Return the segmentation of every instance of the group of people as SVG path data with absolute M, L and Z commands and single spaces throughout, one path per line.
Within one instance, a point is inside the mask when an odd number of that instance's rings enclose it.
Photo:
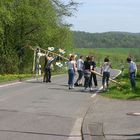
M 69 89 L 73 89 L 75 85 L 76 86 L 82 86 L 83 80 L 83 76 L 84 78 L 84 91 L 91 91 L 93 90 L 93 86 L 92 81 L 94 82 L 94 85 L 96 89 L 98 85 L 96 74 L 94 72 L 96 69 L 96 63 L 93 56 L 86 56 L 85 61 L 83 56 L 79 56 L 81 57 L 76 61 L 75 56 L 73 55 L 71 55 L 67 64 L 68 66 L 68 81 Z M 110 73 L 111 65 L 108 57 L 105 57 L 103 65 L 101 67 L 101 74 L 103 74 L 102 83 L 104 92 L 106 90 L 108 90 L 109 82 Z M 75 80 L 74 82 L 76 72 L 78 73 L 78 77 L 75 83 Z
M 85 61 L 83 56 L 79 56 L 81 57 L 76 61 L 75 56 L 73 55 L 71 55 L 67 64 L 68 66 L 68 81 L 69 89 L 73 89 L 76 86 L 82 86 L 83 80 L 83 76 L 84 78 L 84 91 L 91 91 L 93 90 L 93 86 L 92 81 L 94 82 L 95 89 L 98 85 L 98 84 L 96 76 L 96 63 L 93 56 L 86 56 Z M 108 91 L 109 89 L 109 85 L 110 71 L 112 67 L 108 57 L 105 57 L 104 60 L 103 64 L 101 65 L 100 74 L 102 74 L 102 81 L 103 91 Z M 137 68 L 136 63 L 131 59 L 133 58 L 129 57 L 125 60 L 127 60 L 129 66 L 128 66 L 130 82 L 131 86 L 131 89 L 134 90 L 136 89 L 136 80 L 135 80 L 137 72 Z M 75 80 L 74 82 L 76 72 L 78 73 L 78 77 L 75 83 Z
M 85 58 L 81 55 L 77 61 L 75 55 L 71 55 L 67 63 L 68 73 L 68 83 L 69 89 L 73 89 L 76 86 L 84 86 L 84 91 L 92 91 L 93 89 L 93 81 L 94 83 L 94 87 L 97 88 L 98 84 L 96 74 L 97 69 L 96 68 L 96 63 L 93 56 L 86 56 Z M 45 56 L 44 73 L 43 82 L 51 82 L 51 77 L 52 63 L 56 61 L 58 58 L 58 56 L 53 57 L 48 54 L 50 53 L 44 54 L 39 52 L 41 51 L 37 51 L 36 66 L 37 73 L 38 73 L 39 65 L 39 60 L 41 56 Z M 110 90 L 108 89 L 109 85 L 110 71 L 112 67 L 110 61 L 109 62 L 109 57 L 105 57 L 99 73 L 102 74 L 102 81 L 103 91 Z M 136 82 L 135 79 L 137 72 L 137 67 L 135 62 L 133 61 L 132 60 L 130 56 L 129 58 L 128 56 L 127 61 L 129 65 L 129 74 L 131 86 L 132 90 L 135 90 L 136 86 Z M 78 73 L 78 77 L 75 82 L 75 77 L 76 73 Z M 84 76 L 84 80 L 83 82 L 83 78 Z M 124 66 L 123 69 L 124 71 Z

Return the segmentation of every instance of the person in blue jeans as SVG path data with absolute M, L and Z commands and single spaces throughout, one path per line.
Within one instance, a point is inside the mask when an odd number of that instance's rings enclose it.
M 91 61 L 90 60 L 90 56 L 87 56 L 85 61 L 84 62 L 84 79 L 85 77 L 84 86 L 84 91 L 88 91 L 88 88 L 92 88 L 89 86 L 91 86 L 90 81 L 91 71 L 93 67 Z
M 76 64 L 77 66 L 78 77 L 74 85 L 77 86 L 82 86 L 82 79 L 84 74 L 83 71 L 83 64 L 84 66 L 83 56 L 79 56 L 81 57 L 78 59 Z
M 128 56 L 127 61 L 129 65 L 129 73 L 131 86 L 132 90 L 135 90 L 136 86 L 136 82 L 135 79 L 137 71 L 137 68 L 136 63 L 132 61 L 130 57 L 129 58 Z
M 92 78 L 94 83 L 95 88 L 98 86 L 97 81 L 96 74 L 95 73 L 91 73 L 90 78 L 90 85 L 91 89 L 90 89 L 92 92 L 93 88 L 92 90 L 93 83 L 92 85 Z M 91 66 L 92 64 L 92 70 L 94 71 L 96 68 L 96 62 L 95 64 L 94 57 L 92 56 L 90 56 Z
M 67 64 L 68 68 L 68 81 L 69 89 L 73 89 L 74 87 L 74 80 L 76 69 L 76 65 L 75 56 L 73 55 L 71 55 Z
M 57 57 L 45 56 L 45 62 L 44 71 L 45 71 L 44 75 L 43 82 L 47 82 L 45 83 L 50 82 L 51 82 L 51 77 L 52 73 L 51 75 L 52 71 L 51 73 L 52 69 L 52 66 L 51 68 L 52 63 L 54 63 L 57 59 Z
M 103 91 L 109 91 L 109 81 L 110 75 L 110 71 L 112 67 L 110 61 L 109 63 L 109 58 L 107 57 L 105 57 L 103 65 L 101 67 L 101 74 L 103 75 L 102 79 Z

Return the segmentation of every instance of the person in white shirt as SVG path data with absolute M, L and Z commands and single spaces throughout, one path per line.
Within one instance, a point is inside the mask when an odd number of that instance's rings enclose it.
M 76 64 L 77 66 L 78 77 L 74 85 L 77 86 L 82 86 L 82 79 L 84 74 L 83 71 L 83 64 L 84 66 L 83 56 L 79 56 L 81 57 L 78 59 Z
M 109 87 L 109 83 L 110 73 L 111 67 L 112 69 L 110 62 L 109 63 L 109 59 L 107 56 L 104 60 L 104 62 L 101 68 L 101 74 L 103 74 L 102 83 L 103 87 L 103 91 L 108 90 L 110 89 L 108 89 Z M 106 86 L 105 87 L 105 85 L 106 85 Z
M 136 82 L 135 79 L 137 72 L 137 68 L 136 63 L 132 61 L 130 57 L 129 58 L 128 56 L 127 61 L 129 65 L 129 71 L 130 81 L 132 89 L 133 90 L 135 90 L 136 86 Z
M 41 52 L 40 48 L 37 48 L 35 51 L 35 56 L 34 60 L 35 64 L 35 67 L 36 77 L 38 81 L 38 76 L 41 75 L 41 68 L 40 59 L 41 57 L 46 55 L 46 54 Z
M 67 64 L 68 68 L 68 81 L 69 89 L 73 89 L 74 87 L 74 78 L 76 70 L 76 65 L 75 56 L 73 55 L 71 55 Z

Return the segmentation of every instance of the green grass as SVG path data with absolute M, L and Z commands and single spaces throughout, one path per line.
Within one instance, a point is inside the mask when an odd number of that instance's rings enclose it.
M 120 82 L 122 86 L 123 87 L 118 87 L 114 84 L 110 84 L 110 87 L 108 92 L 105 92 L 101 95 L 103 96 L 111 98 L 119 99 L 130 100 L 140 100 L 140 75 L 137 76 L 136 81 L 136 88 L 135 90 L 131 90 L 131 88 L 129 78 L 127 75 L 127 74 L 123 77 L 119 76 L 116 80 Z
M 35 74 L 3 74 L 5 75 L 0 75 L 0 83 L 12 81 L 19 80 L 24 80 L 28 78 L 35 78 Z M 64 69 L 60 68 L 58 68 L 54 71 L 52 71 L 52 75 L 63 74 L 67 72 L 66 69 L 62 68 Z M 42 75 L 39 77 L 43 76 L 43 72 Z
M 121 58 L 125 58 L 126 56 L 131 54 L 132 55 L 137 54 L 135 53 L 140 52 L 139 48 L 75 48 L 74 51 L 82 54 L 88 54 L 86 55 L 91 54 L 96 54 L 94 55 L 98 54 L 106 56 L 107 55 L 112 56 L 116 55 L 114 56 L 120 56 Z
M 17 80 L 20 80 L 32 77 L 34 75 L 30 74 L 6 74 L 4 75 L 0 75 L 0 83 L 5 82 Z
M 72 51 L 75 52 L 79 52 L 76 54 L 83 55 L 93 55 L 95 58 L 95 60 L 98 66 L 101 64 L 106 56 L 109 56 L 110 60 L 113 65 L 113 68 L 117 68 L 120 69 L 120 64 L 121 62 L 125 63 L 125 64 L 127 68 L 126 58 L 131 55 L 133 57 L 137 59 L 138 62 L 140 59 L 140 52 L 139 48 L 76 48 Z

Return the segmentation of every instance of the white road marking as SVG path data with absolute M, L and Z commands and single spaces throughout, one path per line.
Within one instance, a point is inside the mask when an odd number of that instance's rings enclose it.
M 115 69 L 113 69 L 119 71 L 119 73 L 114 77 L 112 78 L 114 79 L 120 75 L 121 74 L 121 70 Z
M 138 112 L 129 112 L 131 113 L 127 113 L 127 115 L 138 116 L 140 116 L 140 113 Z
M 140 116 L 140 113 L 134 113 L 132 114 Z
M 96 93 L 91 96 L 93 99 L 97 94 Z
M 97 94 L 98 92 L 99 94 L 100 90 L 104 87 L 102 86 L 97 90 L 99 91 L 97 91 L 90 97 L 94 98 Z
M 21 83 L 23 82 L 16 82 L 8 84 L 0 85 L 0 88 L 9 86 L 16 85 Z
M 83 118 L 78 118 L 75 122 L 69 137 L 68 136 L 68 140 L 82 140 L 81 133 L 81 127 L 83 120 Z

